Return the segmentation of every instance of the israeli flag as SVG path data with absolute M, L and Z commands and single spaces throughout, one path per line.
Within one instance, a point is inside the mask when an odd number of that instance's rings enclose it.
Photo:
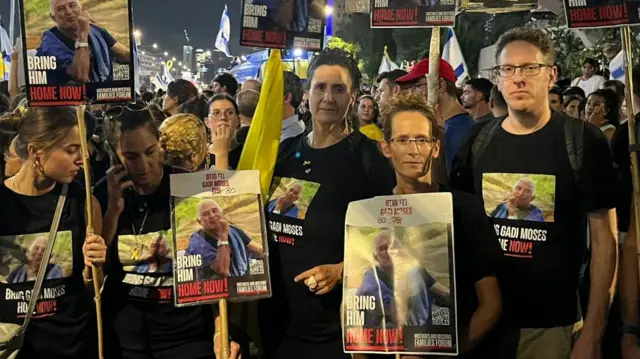
M 139 52 L 138 44 L 136 39 L 134 35 L 133 38 L 133 52 L 132 57 L 133 57 L 134 79 L 134 88 L 139 90 L 140 86 L 140 72 L 141 62 Z
M 13 50 L 12 42 L 4 26 L 0 26 L 0 48 L 2 59 L 1 58 L 0 69 L 1 71 L 0 75 L 3 80 L 8 80 L 10 71 L 11 61 L 11 54 Z
M 230 21 L 226 4 L 222 15 L 218 33 L 216 39 L 215 44 L 215 48 L 223 52 L 227 57 L 231 57 L 228 46 L 230 35 Z
M 156 75 L 153 80 L 156 86 L 164 90 L 166 90 L 167 87 L 169 83 L 173 82 L 175 80 L 171 74 L 165 63 L 164 65 L 163 63 L 161 72 L 156 74 Z
M 610 77 L 611 80 L 617 80 L 625 83 L 624 59 L 624 51 L 620 51 L 611 61 L 609 65 Z
M 469 75 L 468 69 L 464 60 L 460 46 L 452 28 L 450 28 L 448 32 L 447 37 L 442 53 L 442 59 L 448 62 L 453 68 L 457 79 L 456 84 L 457 87 L 461 87 Z
M 387 50 L 387 46 L 385 46 L 383 55 L 379 69 L 378 74 L 383 74 L 381 73 L 392 71 L 396 69 L 399 69 L 399 66 L 391 60 L 388 54 Z

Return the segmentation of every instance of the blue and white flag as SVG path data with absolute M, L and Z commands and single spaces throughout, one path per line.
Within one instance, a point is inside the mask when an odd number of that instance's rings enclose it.
M 169 83 L 170 83 L 175 80 L 174 79 L 172 75 L 170 73 L 169 69 L 166 64 L 163 64 L 162 67 L 161 72 L 156 74 L 156 76 L 152 79 L 152 83 L 153 83 L 158 87 L 164 90 L 166 90 Z
M 227 57 L 231 57 L 228 46 L 230 35 L 230 21 L 226 4 L 222 15 L 221 20 L 219 27 L 219 31 L 216 38 L 215 44 L 215 48 L 223 52 Z
M 140 88 L 140 79 L 141 61 L 140 59 L 138 45 L 137 40 L 134 35 L 133 40 L 133 52 L 132 56 L 133 58 L 134 80 L 134 89 L 137 89 L 136 90 Z
M 468 68 L 466 64 L 458 41 L 452 28 L 450 28 L 447 35 L 447 39 L 444 45 L 441 58 L 451 65 L 454 70 L 457 79 L 456 84 L 457 87 L 461 87 L 462 85 L 469 76 Z
M 609 65 L 610 77 L 611 80 L 617 80 L 625 83 L 624 59 L 624 51 L 620 51 L 611 61 Z
M 399 66 L 391 60 L 388 54 L 387 50 L 387 46 L 385 46 L 383 55 L 379 69 L 378 74 L 383 74 L 381 73 L 392 71 L 396 69 L 399 69 Z
M 0 25 L 0 51 L 2 56 L 0 66 L 0 75 L 3 80 L 8 80 L 10 71 L 11 61 L 11 54 L 13 50 L 12 42 L 4 26 Z

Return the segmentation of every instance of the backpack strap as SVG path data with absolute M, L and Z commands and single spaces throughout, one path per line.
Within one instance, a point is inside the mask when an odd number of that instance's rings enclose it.
M 584 121 L 570 118 L 565 118 L 564 125 L 564 129 L 565 143 L 570 163 L 579 191 L 584 192 L 585 188 L 582 178 L 582 171 L 584 152 Z
M 500 127 L 502 122 L 505 118 L 497 118 L 491 121 L 490 121 L 481 128 L 477 136 L 472 145 L 471 152 L 472 157 L 471 159 L 473 168 L 475 168 L 479 159 L 487 148 L 490 141 L 493 136 Z

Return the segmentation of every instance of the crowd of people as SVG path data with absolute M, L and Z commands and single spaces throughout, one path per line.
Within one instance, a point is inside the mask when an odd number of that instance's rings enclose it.
M 455 270 L 459 358 L 549 359 L 639 358 L 637 230 L 633 222 L 631 172 L 624 83 L 594 79 L 598 64 L 585 59 L 582 75 L 567 88 L 558 87 L 554 44 L 542 30 L 519 28 L 504 33 L 496 45 L 496 83 L 478 77 L 457 88 L 455 71 L 444 59 L 439 62 L 437 105 L 433 108 L 427 103 L 429 58 L 420 60 L 408 71 L 396 70 L 379 75 L 371 93 L 362 93 L 357 60 L 340 50 L 323 50 L 311 59 L 305 84 L 292 72 L 284 72 L 283 119 L 281 137 L 274 177 L 293 179 L 287 192 L 264 203 L 266 220 L 283 214 L 302 229 L 293 241 L 279 241 L 269 228 L 268 256 L 273 294 L 230 328 L 231 358 L 255 356 L 257 343 L 262 359 L 318 358 L 351 358 L 344 353 L 341 320 L 345 214 L 349 203 L 381 195 L 450 192 L 454 200 Z M 0 187 L 0 237 L 16 236 L 11 244 L 21 246 L 21 235 L 47 232 L 62 188 L 69 190 L 59 230 L 72 232 L 69 259 L 74 270 L 46 278 L 45 287 L 63 286 L 54 312 L 31 321 L 19 359 L 96 357 L 95 315 L 92 302 L 91 267 L 101 267 L 106 277 L 102 295 L 106 358 L 146 359 L 157 358 L 220 358 L 220 326 L 217 306 L 174 307 L 172 299 L 138 293 L 119 251 L 120 238 L 171 230 L 170 174 L 209 170 L 236 170 L 261 94 L 261 82 L 252 79 L 240 84 L 226 72 L 201 92 L 189 81 L 175 80 L 163 91 L 141 91 L 137 102 L 120 106 L 88 106 L 86 116 L 93 186 L 94 233 L 86 233 L 84 180 L 76 108 L 28 108 L 22 92 L 9 84 L 0 123 L 4 185 Z M 199 237 L 204 244 L 218 241 L 213 256 L 230 257 L 236 250 L 220 239 L 217 226 L 208 232 L 205 217 L 224 215 L 213 206 L 198 208 Z M 504 199 L 486 209 L 486 187 L 501 176 L 515 176 Z M 532 250 L 525 255 L 516 255 L 509 247 L 504 228 L 516 228 Z M 0 298 L 0 322 L 20 322 L 16 301 Z M 309 183 L 316 183 L 318 189 L 303 217 L 294 203 Z M 634 109 L 640 109 L 640 69 L 634 72 Z M 171 268 L 153 269 L 158 283 L 171 283 Z M 219 273 L 233 273 L 228 258 L 211 267 Z M 9 282 L 5 291 L 29 290 L 28 284 Z M 169 250 L 160 236 L 156 251 Z M 353 358 L 376 358 L 380 356 L 360 354 Z M 24 270 L 24 282 L 34 277 Z

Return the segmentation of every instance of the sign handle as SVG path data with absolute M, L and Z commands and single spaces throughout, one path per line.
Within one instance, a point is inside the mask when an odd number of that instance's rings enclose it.
M 80 137 L 83 165 L 85 184 L 86 203 L 87 223 L 87 230 L 88 234 L 93 234 L 93 216 L 91 186 L 90 164 L 86 134 L 85 119 L 85 105 L 77 106 L 77 114 Z M 92 273 L 94 292 L 94 299 L 97 318 L 98 340 L 98 347 L 99 359 L 104 359 L 103 331 L 101 309 L 101 279 L 100 272 L 97 267 L 92 267 Z
M 229 332 L 228 327 L 228 318 L 227 299 L 222 298 L 219 302 L 220 323 L 221 357 L 224 359 L 228 359 L 230 354 Z

